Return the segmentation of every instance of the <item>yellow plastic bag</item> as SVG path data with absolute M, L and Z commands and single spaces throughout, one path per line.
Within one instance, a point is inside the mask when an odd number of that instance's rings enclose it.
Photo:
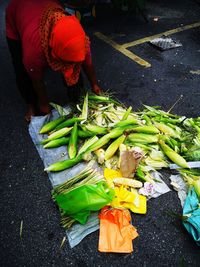
M 122 207 L 127 208 L 131 210 L 132 212 L 140 214 L 145 214 L 147 211 L 147 201 L 145 196 L 141 195 L 135 190 L 130 191 L 128 190 L 123 186 L 118 187 L 114 187 L 112 180 L 117 177 L 122 177 L 121 173 L 118 171 L 109 169 L 105 168 L 107 169 L 104 169 L 104 176 L 108 183 L 115 191 L 115 196 L 113 200 L 110 205 L 113 207 L 124 208 Z
M 133 247 L 132 240 L 136 238 L 138 235 L 136 228 L 134 227 L 130 224 L 131 220 L 130 212 L 126 209 L 116 209 L 110 208 L 106 206 L 102 209 L 100 215 L 99 213 L 100 223 L 100 228 L 99 241 L 98 250 L 101 252 L 107 252 L 126 253 L 130 253 L 133 251 Z

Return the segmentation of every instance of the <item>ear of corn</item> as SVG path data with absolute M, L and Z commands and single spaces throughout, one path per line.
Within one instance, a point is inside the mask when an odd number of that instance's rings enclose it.
M 142 114 L 142 119 L 145 120 L 146 123 L 144 124 L 148 126 L 151 125 L 152 125 L 151 119 L 145 114 L 143 116 Z
M 115 153 L 119 147 L 124 141 L 126 137 L 125 135 L 121 135 L 121 136 L 116 139 L 116 140 L 112 142 L 108 148 L 106 149 L 105 154 L 105 160 L 107 160 L 111 158 Z
M 64 121 L 55 128 L 55 130 L 57 130 L 67 127 L 73 126 L 75 123 L 76 122 L 80 122 L 84 119 L 75 117 Z
M 48 171 L 55 172 L 62 171 L 69 168 L 74 166 L 80 162 L 82 161 L 82 155 L 80 155 L 72 159 L 69 159 L 62 161 L 51 164 L 51 165 L 44 169 L 44 171 Z
M 55 129 L 57 125 L 58 125 L 63 122 L 66 118 L 66 116 L 62 116 L 54 120 L 49 122 L 46 124 L 41 128 L 39 133 L 42 134 L 48 133 L 49 132 Z
M 71 135 L 69 140 L 68 151 L 69 158 L 71 159 L 75 157 L 77 153 L 77 145 L 78 135 L 77 122 L 76 122 L 73 127 L 72 132 L 71 130 Z
M 83 131 L 85 129 L 87 131 L 89 131 L 95 134 L 100 134 L 98 135 L 102 134 L 106 134 L 107 133 L 107 129 L 104 127 L 103 127 L 96 125 L 89 124 L 82 126 Z
M 41 144 L 45 144 L 48 143 L 48 142 L 62 137 L 68 135 L 68 134 L 71 130 L 73 128 L 66 127 L 64 128 L 59 130 L 55 132 L 50 135 L 49 136 L 48 138 L 41 141 Z
M 65 145 L 69 143 L 69 137 L 61 137 L 61 138 L 54 140 L 51 141 L 44 145 L 45 150 L 47 148 L 55 148 L 59 147 L 63 145 Z
M 170 127 L 165 124 L 156 122 L 154 122 L 154 124 L 162 133 L 163 131 L 163 133 L 176 138 L 180 138 L 180 134 L 174 130 L 174 129 Z
M 123 116 L 122 119 L 122 121 L 127 120 L 127 119 L 130 114 L 132 110 L 132 109 L 131 105 L 126 111 Z
M 143 133 L 133 133 L 129 135 L 127 139 L 128 139 L 129 142 L 138 143 L 148 144 L 149 143 L 157 143 L 158 141 L 158 135 L 147 134 Z
M 124 128 L 122 127 L 118 127 L 116 128 L 115 128 L 109 132 L 106 136 L 111 139 L 117 138 L 118 137 L 122 135 L 124 131 Z
M 92 132 L 86 130 L 82 130 L 78 129 L 78 137 L 83 138 L 83 139 L 86 138 L 95 136 L 96 134 Z
M 114 127 L 124 127 L 130 125 L 138 124 L 138 120 L 134 118 L 130 118 L 130 119 L 123 120 L 119 122 L 118 121 L 115 125 L 114 123 Z
M 91 152 L 96 150 L 102 147 L 110 141 L 110 139 L 108 135 L 109 134 L 105 135 L 102 137 L 96 142 L 87 149 L 87 152 Z
M 189 168 L 189 167 L 185 159 L 177 153 L 167 145 L 165 143 L 163 140 L 160 140 L 159 143 L 165 155 L 173 162 L 179 166 L 185 168 Z
M 126 186 L 136 188 L 141 188 L 143 186 L 142 182 L 138 181 L 134 179 L 126 178 L 114 178 L 113 180 L 114 184 Z
M 155 126 L 151 125 L 148 126 L 146 125 L 142 126 L 137 126 L 133 128 L 132 129 L 133 132 L 143 133 L 152 134 L 158 134 L 160 132 Z
M 78 152 L 78 155 L 84 153 L 89 147 L 95 143 L 96 143 L 99 138 L 96 136 L 95 136 L 91 138 L 86 141 L 83 145 Z
M 94 151 L 94 152 L 97 157 L 97 161 L 99 164 L 103 164 L 105 160 L 105 150 L 101 148 Z
M 119 102 L 118 102 L 110 97 L 99 95 L 89 95 L 88 98 L 90 100 L 98 102 L 107 103 L 113 103 L 119 105 Z

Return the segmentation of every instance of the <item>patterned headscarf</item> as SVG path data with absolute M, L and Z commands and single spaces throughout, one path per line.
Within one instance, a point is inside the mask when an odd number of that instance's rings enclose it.
M 47 6 L 43 12 L 40 23 L 40 28 L 41 44 L 46 58 L 49 65 L 53 70 L 62 72 L 66 81 L 69 86 L 76 84 L 78 81 L 81 69 L 81 63 L 84 59 L 89 50 L 89 44 L 90 46 L 89 38 L 85 34 L 80 24 L 77 19 L 73 16 L 67 16 L 63 8 L 57 4 L 52 4 L 54 5 Z

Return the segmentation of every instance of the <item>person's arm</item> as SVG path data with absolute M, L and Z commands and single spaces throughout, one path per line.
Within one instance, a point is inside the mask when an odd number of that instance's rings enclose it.
M 86 56 L 86 58 L 82 65 L 84 71 L 90 83 L 92 90 L 95 94 L 100 94 L 102 90 L 101 89 L 98 84 L 94 68 L 92 62 L 91 52 L 90 54 L 89 52 Z
M 49 104 L 48 97 L 46 92 L 46 88 L 45 84 L 43 80 L 33 80 L 32 78 L 32 81 L 33 87 L 38 97 L 39 101 L 39 106 L 40 112 L 45 113 L 43 114 L 47 114 L 51 112 L 51 109 Z

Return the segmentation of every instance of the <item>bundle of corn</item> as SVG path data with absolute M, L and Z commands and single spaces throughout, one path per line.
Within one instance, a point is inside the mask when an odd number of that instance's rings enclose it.
M 45 148 L 56 147 L 62 145 L 67 145 L 69 158 L 63 161 L 54 163 L 45 169 L 47 171 L 61 171 L 71 167 L 84 160 L 96 159 L 98 163 L 105 167 L 119 169 L 120 153 L 120 148 L 123 143 L 127 151 L 140 149 L 144 155 L 140 163 L 136 172 L 136 177 L 143 181 L 153 181 L 151 176 L 150 171 L 168 167 L 171 162 L 175 163 L 183 168 L 188 168 L 187 160 L 196 160 L 200 159 L 200 118 L 187 118 L 184 116 L 179 116 L 162 110 L 158 107 L 152 107 L 145 105 L 143 110 L 138 112 L 133 112 L 131 106 L 127 109 L 117 101 L 108 96 L 104 96 L 86 95 L 82 104 L 77 106 L 74 118 L 67 118 L 63 116 L 43 126 L 40 132 L 50 135 L 41 142 Z

